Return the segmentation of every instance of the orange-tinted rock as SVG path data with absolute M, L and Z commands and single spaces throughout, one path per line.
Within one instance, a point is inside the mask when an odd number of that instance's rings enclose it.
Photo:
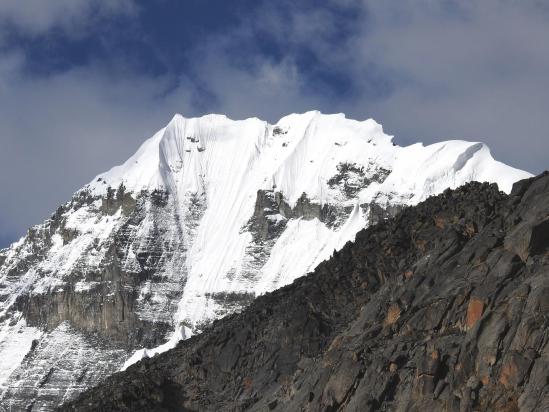
M 506 387 L 512 387 L 511 382 L 517 374 L 517 368 L 515 363 L 511 361 L 505 364 L 502 368 L 499 381 L 502 384 Z
M 469 237 L 471 237 L 476 234 L 477 230 L 476 226 L 474 223 L 470 222 L 466 224 L 464 232 Z
M 251 390 L 253 383 L 253 381 L 251 377 L 245 377 L 242 382 L 242 385 L 245 391 L 247 391 Z
M 426 240 L 419 239 L 415 241 L 416 248 L 417 247 L 421 252 L 425 252 L 426 248 L 427 242 Z
M 483 313 L 485 304 L 482 300 L 478 298 L 472 297 L 469 302 L 467 310 L 466 323 L 466 328 L 471 329 L 481 317 Z
M 401 312 L 401 310 L 397 303 L 393 304 L 389 307 L 385 321 L 385 325 L 390 325 L 396 322 L 400 316 Z
M 507 355 L 501 368 L 499 382 L 507 388 L 514 388 L 520 385 L 523 381 L 525 376 L 531 365 L 531 360 L 515 352 L 512 352 Z
M 443 217 L 439 216 L 435 216 L 434 221 L 436 227 L 440 229 L 444 229 L 446 225 L 446 221 Z

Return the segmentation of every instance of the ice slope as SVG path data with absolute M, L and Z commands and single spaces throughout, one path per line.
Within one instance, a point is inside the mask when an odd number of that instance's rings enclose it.
M 354 237 L 357 231 L 369 224 L 374 204 L 381 208 L 414 204 L 449 187 L 454 188 L 472 180 L 495 182 L 506 192 L 510 191 L 512 183 L 531 175 L 495 161 L 486 145 L 474 142 L 451 141 L 425 146 L 420 143 L 405 147 L 396 146 L 375 120 L 356 121 L 339 114 L 328 115 L 314 111 L 286 116 L 273 125 L 255 118 L 235 121 L 219 114 L 187 119 L 177 114 L 166 126 L 145 142 L 125 163 L 97 176 L 74 197 L 93 200 L 72 202 L 60 214 L 61 226 L 46 222 L 9 249 L 0 252 L 0 329 L 0 364 L 9 364 L 9 370 L 0 376 L 5 380 L 35 339 L 41 338 L 36 357 L 44 356 L 62 339 L 86 339 L 77 328 L 63 329 L 61 334 L 45 334 L 15 318 L 17 300 L 72 290 L 74 294 L 92 296 L 103 281 L 94 276 L 115 264 L 125 273 L 140 275 L 145 260 L 150 278 L 121 287 L 128 289 L 137 288 L 136 317 L 149 322 L 170 322 L 173 331 L 160 347 L 129 354 L 125 365 L 173 346 L 179 339 L 190 336 L 210 321 L 238 309 L 226 296 L 252 297 L 278 288 L 305 274 Z M 126 214 L 120 209 L 108 214 L 104 209 L 105 201 L 121 184 L 137 203 L 137 216 Z M 328 221 L 318 212 L 300 212 L 304 195 L 309 205 L 328 206 L 334 210 L 335 220 Z M 278 198 L 280 210 L 261 209 L 259 201 L 264 193 Z M 261 240 L 257 219 L 281 230 Z M 166 194 L 168 200 L 156 207 L 151 197 L 155 193 Z M 124 246 L 113 261 L 112 252 L 121 242 Z M 91 373 L 97 379 L 108 367 Z M 21 345 L 12 339 L 16 328 Z M 20 385 L 12 375 L 12 389 Z M 102 297 L 111 299 L 114 291 Z M 149 196 L 139 204 L 142 194 Z
M 24 319 L 20 319 L 13 325 L 3 324 L 0 330 L 0 353 L 4 355 L 1 359 L 0 378 L 0 389 L 4 383 L 15 369 L 19 366 L 30 349 L 33 340 L 40 337 L 41 333 L 38 328 L 26 327 L 26 323 Z

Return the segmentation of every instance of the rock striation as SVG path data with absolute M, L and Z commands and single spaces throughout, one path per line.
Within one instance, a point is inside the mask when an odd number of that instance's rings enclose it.
M 60 411 L 209 411 L 220 410 L 243 411 L 410 411 L 429 410 L 464 411 L 546 411 L 549 405 L 549 171 L 539 176 L 516 183 L 509 196 L 499 191 L 496 185 L 470 183 L 403 210 L 397 216 L 359 232 L 354 243 L 349 242 L 313 272 L 276 291 L 257 298 L 247 309 L 215 322 L 201 334 L 179 343 L 174 349 L 134 365 L 61 407 Z

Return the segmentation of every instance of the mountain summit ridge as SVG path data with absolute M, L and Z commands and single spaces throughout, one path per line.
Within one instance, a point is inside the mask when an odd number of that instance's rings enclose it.
M 415 156 L 423 149 L 433 148 L 426 153 L 444 151 L 446 145 L 452 145 L 451 150 L 464 150 L 460 165 L 454 165 L 455 171 L 459 171 L 477 151 L 485 151 L 484 163 L 493 161 L 489 149 L 484 143 L 459 140 L 450 140 L 425 146 L 420 142 L 407 147 L 396 146 L 392 141 L 393 137 L 384 133 L 381 125 L 371 118 L 361 121 L 346 118 L 343 113 L 331 114 L 324 114 L 319 111 L 310 111 L 300 114 L 292 114 L 282 117 L 277 123 L 272 124 L 254 117 L 241 120 L 233 120 L 224 115 L 211 114 L 200 117 L 186 118 L 179 114 L 174 115 L 170 122 L 142 144 L 135 154 L 128 159 L 125 163 L 97 176 L 94 180 L 84 187 L 95 193 L 104 193 L 111 180 L 113 188 L 122 181 L 130 191 L 161 189 L 182 190 L 173 184 L 173 174 L 180 172 L 183 164 L 195 157 L 198 149 L 205 149 L 208 144 L 226 138 L 239 140 L 240 147 L 245 150 L 247 144 L 253 143 L 259 152 L 250 155 L 258 155 L 273 144 L 275 139 L 268 140 L 273 134 L 285 137 L 287 141 L 284 149 L 269 154 L 279 157 L 280 163 L 300 145 L 307 145 L 308 136 L 318 137 L 317 133 L 310 130 L 317 127 L 334 130 L 342 142 L 322 136 L 325 141 L 314 143 L 321 145 L 328 144 L 339 146 L 346 143 L 345 138 L 355 138 L 369 140 L 385 149 L 375 151 L 378 161 L 390 160 L 394 153 L 404 149 L 406 153 L 412 148 L 417 149 Z M 525 176 L 524 172 L 495 161 L 489 166 L 497 170 L 491 171 L 478 170 L 480 180 L 490 181 L 495 179 L 495 173 L 501 173 L 499 185 L 502 190 L 508 193 L 514 180 Z M 276 184 L 276 164 L 268 179 L 268 184 Z M 294 204 L 301 192 L 289 196 Z M 231 136 L 231 128 L 238 130 L 239 137 Z M 288 193 L 290 188 L 286 185 L 283 189 Z M 387 150 L 391 146 L 396 149 Z M 386 155 L 388 159 L 384 159 L 382 155 Z M 301 186 L 295 192 L 300 192 Z M 484 180 L 482 173 L 487 176 Z
M 101 380 L 107 375 L 144 357 L 172 348 L 178 341 L 200 331 L 213 320 L 246 307 L 257 296 L 280 287 L 309 272 L 355 237 L 356 232 L 449 187 L 453 188 L 473 180 L 496 182 L 507 192 L 514 181 L 531 175 L 495 161 L 484 144 L 453 140 L 430 145 L 396 146 L 375 120 L 358 121 L 315 111 L 283 117 L 275 126 L 255 118 L 235 122 L 220 114 L 188 119 L 176 114 L 170 123 L 145 142 L 128 161 L 96 177 L 56 210 L 50 219 L 30 229 L 25 237 L 0 253 L 0 362 L 6 366 L 0 374 L 0 400 L 20 409 L 32 401 L 35 408 L 47 410 Z M 61 356 L 60 347 L 68 352 Z

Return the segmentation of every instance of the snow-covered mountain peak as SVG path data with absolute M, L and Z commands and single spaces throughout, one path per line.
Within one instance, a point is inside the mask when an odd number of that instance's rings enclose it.
M 281 163 L 286 158 L 301 161 L 301 154 L 316 155 L 316 159 L 309 159 L 310 164 L 317 160 L 326 160 L 327 154 L 332 151 L 332 158 L 345 157 L 360 145 L 368 143 L 389 146 L 392 137 L 384 134 L 380 125 L 371 119 L 361 122 L 345 118 L 343 114 L 326 115 L 317 111 L 288 115 L 273 125 L 255 118 L 243 120 L 232 120 L 223 115 L 212 114 L 197 118 L 186 118 L 176 113 L 168 125 L 142 144 L 138 151 L 125 163 L 97 176 L 86 188 L 97 194 L 105 193 L 108 187 L 116 188 L 122 182 L 130 192 L 137 192 L 143 189 L 165 189 L 171 191 L 200 190 L 199 175 L 211 172 L 236 173 L 235 166 L 236 160 L 247 166 L 266 154 Z M 269 183 L 276 184 L 276 173 L 262 173 Z M 310 176 L 312 169 L 319 169 L 319 164 L 306 168 Z M 181 181 L 182 174 L 195 181 Z
M 255 118 L 234 121 L 222 115 L 208 115 L 194 119 L 176 115 L 167 126 L 143 144 L 136 154 L 125 163 L 99 176 L 87 188 L 97 195 L 122 184 L 135 197 L 142 191 L 160 190 L 169 194 L 171 207 L 179 213 L 179 231 L 186 232 L 189 213 L 200 218 L 186 237 L 189 241 L 186 267 L 189 277 L 175 320 L 194 327 L 205 319 L 214 318 L 219 306 L 206 296 L 212 293 L 264 292 L 285 283 L 311 269 L 354 236 L 357 230 L 369 222 L 376 208 L 383 210 L 414 204 L 449 187 L 453 188 L 472 180 L 495 182 L 508 193 L 513 182 L 530 175 L 494 160 L 487 146 L 481 143 L 455 140 L 425 146 L 420 143 L 405 147 L 395 145 L 379 124 L 371 119 L 360 121 L 348 119 L 342 114 L 323 114 L 317 111 L 287 115 L 274 125 Z M 283 247 L 272 245 L 274 251 L 258 273 L 250 276 L 249 254 L 259 235 L 248 227 L 254 219 L 264 222 L 261 227 L 286 227 L 278 240 Z M 292 247 L 299 254 L 289 255 L 291 241 L 304 247 Z
M 303 192 L 322 204 L 337 196 L 327 183 L 343 164 L 355 164 L 361 167 L 375 166 L 392 172 L 385 185 L 400 185 L 400 192 L 404 181 L 411 181 L 414 188 L 409 192 L 416 202 L 441 190 L 473 179 L 499 182 L 502 190 L 509 192 L 512 183 L 524 173 L 495 161 L 486 145 L 456 140 L 424 146 L 420 143 L 405 147 L 396 146 L 380 125 L 372 119 L 361 121 L 346 118 L 344 114 L 322 114 L 318 110 L 285 116 L 273 125 L 258 119 L 232 120 L 224 115 L 212 114 L 197 118 L 186 118 L 178 114 L 162 129 L 144 143 L 135 154 L 122 165 L 98 176 L 84 188 L 95 194 L 105 194 L 108 187 L 117 188 L 122 182 L 129 192 L 159 189 L 175 193 L 203 193 L 220 185 L 238 188 L 230 184 L 245 175 L 248 182 L 252 176 L 254 189 L 277 189 L 284 192 L 289 203 L 294 205 Z M 437 185 L 433 186 L 432 173 L 437 175 Z M 379 189 L 374 184 L 369 191 Z
M 97 176 L 43 223 L 32 228 L 23 239 L 0 253 L 0 365 L 8 365 L 0 375 L 0 403 L 7 399 L 15 410 L 34 398 L 38 409 L 70 397 L 122 366 L 174 345 L 180 339 L 203 329 L 210 321 L 245 307 L 254 297 L 287 284 L 310 271 L 353 238 L 358 231 L 432 195 L 473 180 L 495 182 L 503 191 L 510 191 L 512 183 L 531 175 L 495 161 L 484 144 L 456 140 L 427 145 L 396 146 L 375 120 L 356 121 L 339 114 L 325 114 L 315 111 L 285 116 L 274 125 L 256 118 L 234 121 L 221 114 L 188 119 L 178 114 L 139 148 L 125 163 Z M 61 347 L 70 355 L 59 356 Z M 157 347 L 148 351 L 135 349 Z

